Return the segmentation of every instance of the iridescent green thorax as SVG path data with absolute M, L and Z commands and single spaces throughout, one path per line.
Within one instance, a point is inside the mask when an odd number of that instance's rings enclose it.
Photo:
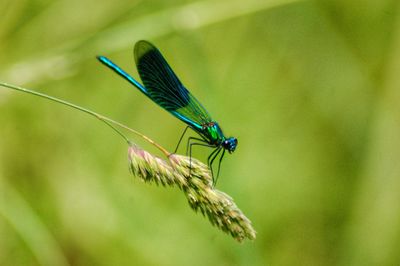
M 219 123 L 213 122 L 211 122 L 203 126 L 203 133 L 204 137 L 206 137 L 210 144 L 215 144 L 219 145 L 220 144 L 226 139 L 221 129 L 218 124 Z

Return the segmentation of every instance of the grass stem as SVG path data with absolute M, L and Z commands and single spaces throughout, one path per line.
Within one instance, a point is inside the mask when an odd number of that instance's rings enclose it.
M 33 95 L 59 103 L 75 109 L 81 111 L 94 117 L 98 119 L 114 130 L 118 134 L 126 141 L 130 144 L 129 139 L 119 130 L 112 125 L 115 125 L 131 132 L 141 137 L 151 144 L 157 148 L 167 156 L 168 156 L 172 153 L 169 152 L 162 146 L 143 134 L 121 123 L 109 118 L 88 109 L 55 97 L 42 93 L 21 87 L 2 82 L 0 82 L 0 86 L 15 90 Z

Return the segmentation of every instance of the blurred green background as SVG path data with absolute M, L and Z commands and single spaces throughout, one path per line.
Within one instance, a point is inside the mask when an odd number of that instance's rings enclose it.
M 0 265 L 400 265 L 400 80 L 400 2 L 396 0 L 363 0 L 297 1 L 293 0 L 167 1 L 22 0 L 0 0 L 0 80 L 34 89 L 78 104 L 120 121 L 152 138 L 172 152 L 184 127 L 182 123 L 154 104 L 126 82 L 96 61 L 95 55 L 106 55 L 137 78 L 132 52 L 134 43 L 142 38 L 153 42 L 163 53 L 182 81 L 220 123 L 227 135 L 238 137 L 238 150 L 224 159 L 217 188 L 228 193 L 251 220 L 258 233 L 256 240 L 238 244 L 229 236 L 212 227 L 207 220 L 190 209 L 182 193 L 177 189 L 157 187 L 140 182 L 129 173 L 127 162 L 127 144 L 99 121 L 81 113 L 39 98 L 0 88 Z M 130 138 L 147 150 L 158 154 L 155 149 L 135 136 Z M 204 160 L 210 150 L 197 148 L 196 157 Z

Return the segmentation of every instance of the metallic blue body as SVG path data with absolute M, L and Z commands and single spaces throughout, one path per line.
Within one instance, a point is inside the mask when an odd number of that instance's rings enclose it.
M 109 59 L 103 56 L 98 56 L 97 59 L 104 64 L 113 70 L 118 74 L 128 81 L 130 83 L 136 87 L 147 96 L 148 96 L 147 92 L 144 86 L 142 85 L 127 73 Z
M 211 154 L 208 159 L 210 167 L 222 149 L 223 151 L 219 161 L 220 164 L 226 150 L 231 154 L 236 148 L 238 143 L 236 138 L 232 137 L 226 138 L 217 122 L 213 120 L 206 110 L 196 98 L 184 87 L 167 62 L 156 47 L 146 41 L 138 41 L 135 46 L 134 52 L 137 68 L 144 85 L 141 84 L 109 59 L 103 56 L 97 56 L 98 60 L 122 77 L 137 88 L 154 102 L 185 123 L 202 137 L 202 139 L 197 139 L 207 144 L 197 144 L 216 148 Z M 189 146 L 195 145 L 195 143 L 190 144 L 190 141 L 197 138 L 189 138 Z

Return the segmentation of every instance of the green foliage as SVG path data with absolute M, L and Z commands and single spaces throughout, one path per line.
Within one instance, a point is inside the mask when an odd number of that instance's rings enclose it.
M 182 81 L 205 106 L 227 134 L 239 138 L 238 149 L 223 162 L 218 188 L 230 194 L 257 228 L 257 239 L 239 244 L 191 212 L 178 189 L 161 189 L 135 181 L 127 167 L 126 144 L 104 125 L 79 113 L 34 97 L 0 88 L 0 265 L 333 265 L 396 265 L 400 260 L 398 249 L 400 242 L 400 166 L 399 81 L 397 73 L 400 68 L 400 4 L 394 0 L 357 0 L 301 1 L 288 0 L 162 1 L 38 1 L 2 0 L 0 6 L 2 13 L 0 28 L 0 80 L 34 89 L 68 100 L 116 119 L 150 136 L 169 150 L 175 147 L 184 125 L 98 63 L 94 56 L 103 53 L 135 76 L 132 48 L 136 40 L 147 39 L 159 47 Z M 152 154 L 158 152 L 142 140 L 129 136 Z M 194 157 L 204 160 L 209 151 L 198 148 Z

